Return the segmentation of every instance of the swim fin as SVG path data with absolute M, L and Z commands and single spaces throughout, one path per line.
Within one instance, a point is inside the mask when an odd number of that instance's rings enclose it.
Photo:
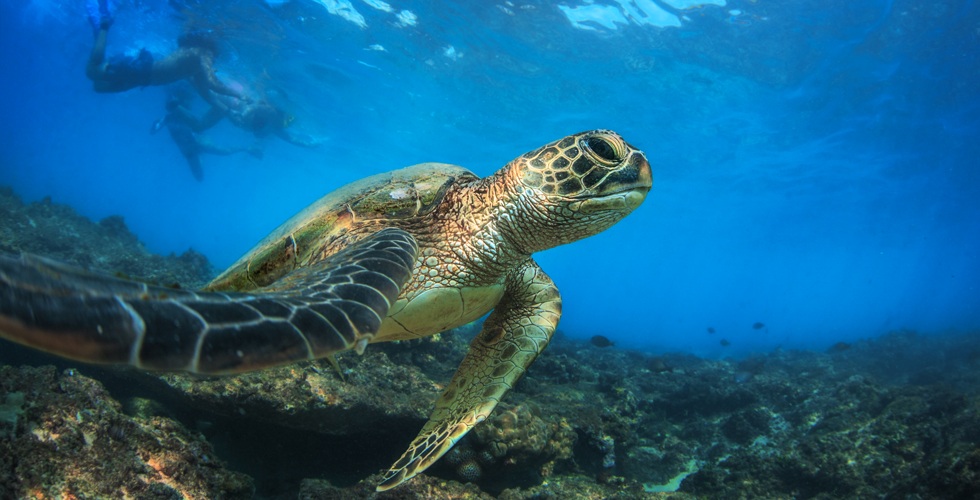
M 89 21 L 96 33 L 101 29 L 108 29 L 113 22 L 113 19 L 109 0 L 86 0 L 86 10 Z

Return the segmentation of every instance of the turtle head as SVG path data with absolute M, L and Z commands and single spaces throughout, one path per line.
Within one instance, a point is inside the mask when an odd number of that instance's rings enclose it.
M 598 233 L 610 227 L 630 213 L 642 203 L 652 186 L 651 167 L 643 152 L 630 145 L 618 134 L 609 130 L 594 130 L 569 136 L 528 153 L 513 161 L 509 173 L 519 186 L 519 198 L 535 207 L 529 221 L 534 227 L 521 232 L 541 235 L 541 244 L 526 244 L 527 251 L 535 251 L 578 240 Z

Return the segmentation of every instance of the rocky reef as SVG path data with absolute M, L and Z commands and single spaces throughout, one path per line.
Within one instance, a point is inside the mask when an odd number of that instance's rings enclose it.
M 246 475 L 228 470 L 207 441 L 199 434 L 189 431 L 173 420 L 157 417 L 142 418 L 125 415 L 99 382 L 80 375 L 69 369 L 59 374 L 51 366 L 42 368 L 0 366 L 0 498 L 59 498 L 128 498 L 149 500 L 190 498 L 237 499 L 252 499 L 254 490 L 251 478 Z
M 980 340 L 978 332 L 932 336 L 906 331 L 832 348 L 829 352 L 775 351 L 738 359 L 708 360 L 684 354 L 654 354 L 598 347 L 559 334 L 496 411 L 423 475 L 380 495 L 373 492 L 382 472 L 397 459 L 425 421 L 437 397 L 454 372 L 480 325 L 470 325 L 429 338 L 372 345 L 362 357 L 350 352 L 338 356 L 340 371 L 323 359 L 231 377 L 210 378 L 93 367 L 40 355 L 0 340 L 0 373 L 0 498 L 377 499 L 765 499 L 980 499 Z M 6 187 L 0 190 L 0 250 L 31 252 L 130 277 L 186 286 L 205 282 L 215 272 L 200 254 L 163 257 L 148 253 L 116 217 L 94 224 L 67 207 L 48 202 L 25 205 Z
M 166 285 L 178 284 L 188 288 L 198 288 L 218 274 L 205 256 L 190 249 L 180 255 L 161 256 L 150 252 L 126 226 L 121 215 L 109 216 L 94 224 L 69 206 L 55 203 L 48 196 L 39 202 L 24 204 L 18 195 L 8 186 L 0 186 L 0 252 L 11 254 L 28 253 L 44 256 L 79 266 Z

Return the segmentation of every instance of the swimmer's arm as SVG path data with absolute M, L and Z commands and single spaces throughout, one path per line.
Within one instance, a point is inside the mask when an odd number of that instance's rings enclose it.
M 291 144 L 302 147 L 309 148 L 315 148 L 327 141 L 322 138 L 315 138 L 306 134 L 292 132 L 286 129 L 280 129 L 275 132 L 278 137 Z
M 251 100 L 245 95 L 229 87 L 219 80 L 213 72 L 209 73 L 205 73 L 208 88 L 215 93 L 240 99 L 246 102 L 251 102 Z
M 175 106 L 170 112 L 181 122 L 187 125 L 194 132 L 202 132 L 216 125 L 224 117 L 224 113 L 219 109 L 212 107 L 201 117 L 199 118 L 182 106 Z
M 213 65 L 213 60 L 210 56 L 202 55 L 201 59 L 202 69 L 201 74 L 204 78 L 206 82 L 206 87 L 217 94 L 223 95 L 240 99 L 247 102 L 251 101 L 247 96 L 227 86 L 217 78 Z

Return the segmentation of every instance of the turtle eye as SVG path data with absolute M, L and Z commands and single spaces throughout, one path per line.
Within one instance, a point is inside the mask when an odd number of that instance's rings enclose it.
M 583 143 L 584 149 L 588 151 L 595 160 L 604 166 L 611 167 L 622 161 L 623 157 L 624 148 L 620 147 L 610 138 L 598 135 L 587 138 Z
M 617 159 L 613 147 L 606 141 L 597 137 L 593 137 L 588 140 L 587 143 L 591 150 L 596 153 L 600 157 L 608 161 L 616 161 Z

